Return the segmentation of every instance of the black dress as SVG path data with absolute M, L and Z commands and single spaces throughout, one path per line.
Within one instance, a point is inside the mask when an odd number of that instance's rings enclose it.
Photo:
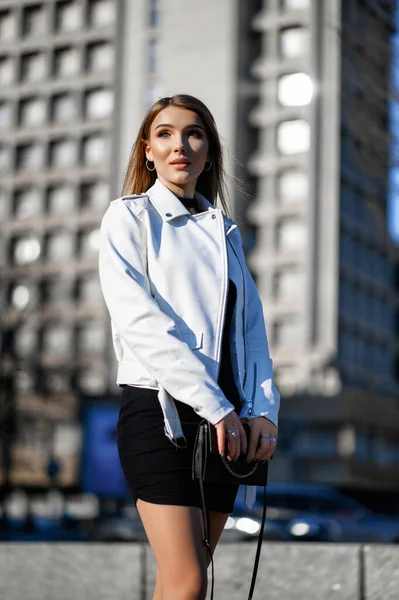
M 163 414 L 158 399 L 158 391 L 147 388 L 134 387 L 126 385 L 123 389 L 117 430 L 118 434 L 118 448 L 121 465 L 130 491 L 135 502 L 139 499 L 152 503 L 173 505 L 202 507 L 198 482 L 192 480 L 192 455 L 198 424 L 201 419 L 190 406 L 175 400 L 187 446 L 183 448 L 177 448 L 165 435 Z M 218 383 L 225 395 L 239 414 L 241 407 L 241 401 L 234 382 L 231 363 L 229 335 L 236 298 L 236 287 L 230 280 L 222 344 L 221 360 Z M 233 512 L 238 486 L 206 483 L 204 488 L 206 503 L 209 510 L 225 513 Z

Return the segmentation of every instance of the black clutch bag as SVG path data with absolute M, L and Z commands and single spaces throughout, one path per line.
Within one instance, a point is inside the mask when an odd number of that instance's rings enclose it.
M 254 565 L 248 600 L 252 600 L 255 585 L 261 549 L 266 516 L 266 488 L 268 472 L 268 462 L 255 461 L 248 463 L 245 455 L 241 455 L 234 463 L 227 460 L 227 441 L 224 458 L 219 454 L 217 442 L 216 428 L 206 420 L 202 420 L 199 424 L 193 453 L 192 472 L 193 479 L 198 479 L 201 497 L 204 529 L 204 543 L 210 555 L 212 568 L 211 600 L 213 599 L 214 589 L 214 568 L 212 552 L 209 543 L 209 517 L 206 506 L 203 486 L 204 482 L 251 485 L 264 487 L 264 502 L 262 520 L 260 528 Z M 247 439 L 247 447 L 249 447 L 250 429 L 247 424 L 243 424 Z

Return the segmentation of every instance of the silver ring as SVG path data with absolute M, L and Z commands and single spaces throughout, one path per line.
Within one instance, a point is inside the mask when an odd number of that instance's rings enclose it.
M 236 428 L 232 428 L 228 430 L 227 429 L 227 433 L 231 433 L 232 438 L 233 437 L 236 437 Z
M 273 436 L 269 434 L 262 434 L 258 437 L 268 439 L 272 442 L 276 442 L 276 437 Z
M 236 428 L 235 427 L 231 427 L 233 428 L 227 430 L 226 429 L 227 433 L 234 432 L 236 431 Z

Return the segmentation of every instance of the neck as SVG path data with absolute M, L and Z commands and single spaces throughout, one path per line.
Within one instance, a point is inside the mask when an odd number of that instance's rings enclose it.
M 186 185 L 181 185 L 175 184 L 171 182 L 167 182 L 159 177 L 160 181 L 174 194 L 182 198 L 194 199 L 196 181 L 190 183 Z

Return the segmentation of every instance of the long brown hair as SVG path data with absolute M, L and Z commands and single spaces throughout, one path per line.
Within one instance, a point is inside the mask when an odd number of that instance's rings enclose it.
M 151 106 L 144 118 L 131 152 L 122 187 L 122 195 L 140 194 L 147 191 L 154 183 L 157 177 L 156 171 L 149 171 L 146 167 L 145 143 L 149 140 L 151 124 L 157 115 L 166 107 L 173 106 L 193 111 L 202 119 L 208 138 L 209 147 L 208 154 L 212 164 L 209 171 L 204 170 L 197 179 L 196 190 L 206 197 L 214 206 L 219 198 L 224 211 L 229 214 L 226 196 L 225 172 L 223 166 L 222 146 L 213 116 L 203 102 L 193 96 L 184 94 L 180 94 L 169 97 L 161 98 Z

